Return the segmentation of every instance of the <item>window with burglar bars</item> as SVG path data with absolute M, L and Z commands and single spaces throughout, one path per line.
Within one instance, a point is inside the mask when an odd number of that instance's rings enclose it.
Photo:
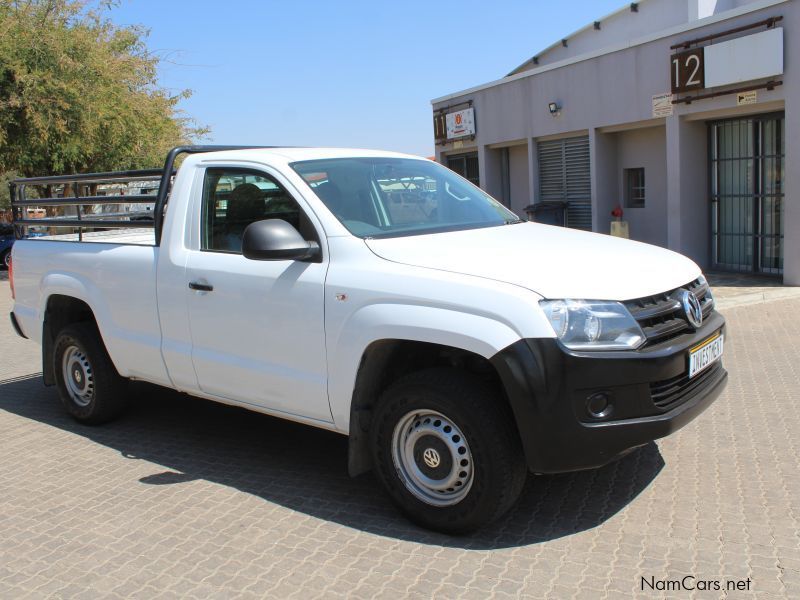
M 449 168 L 475 185 L 480 186 L 479 165 L 477 152 L 473 153 L 447 156 L 447 166 Z
M 645 172 L 644 168 L 630 168 L 624 170 L 626 186 L 625 191 L 625 208 L 643 208 L 645 205 Z
M 592 230 L 591 188 L 590 171 L 589 136 L 581 136 L 556 140 L 541 141 L 537 142 L 537 150 L 539 166 L 539 201 L 562 201 L 567 203 L 566 226 L 586 230 Z
M 710 124 L 710 170 L 712 214 L 712 259 L 715 269 L 766 273 L 780 275 L 783 271 L 783 212 L 785 161 L 785 121 L 783 115 L 772 114 L 754 118 L 721 121 Z

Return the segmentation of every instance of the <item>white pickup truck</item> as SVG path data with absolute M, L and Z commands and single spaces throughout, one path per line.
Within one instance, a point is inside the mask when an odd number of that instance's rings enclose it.
M 390 152 L 308 148 L 228 148 L 198 146 L 173 149 L 163 170 L 59 176 L 17 180 L 11 186 L 18 241 L 13 247 L 11 284 L 15 299 L 11 320 L 17 333 L 42 344 L 44 383 L 56 386 L 67 411 L 81 423 L 101 423 L 118 415 L 127 401 L 125 382 L 139 380 L 349 435 L 349 468 L 352 476 L 374 469 L 392 500 L 417 524 L 453 534 L 475 529 L 509 510 L 519 495 L 528 472 L 553 473 L 599 467 L 686 424 L 712 403 L 728 381 L 721 363 L 725 326 L 702 272 L 691 260 L 668 250 L 607 236 L 523 221 L 485 193 L 436 162 Z M 97 189 L 124 189 L 124 181 L 159 180 L 153 210 L 110 214 L 95 207 L 142 201 L 142 196 L 98 196 Z M 23 240 L 26 228 L 34 226 L 50 234 Z M 30 207 L 46 208 L 48 217 L 29 218 Z M 175 157 L 187 154 L 179 170 L 173 171 Z

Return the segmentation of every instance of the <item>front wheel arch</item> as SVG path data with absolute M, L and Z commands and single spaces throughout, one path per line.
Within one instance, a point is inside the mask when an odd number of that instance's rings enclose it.
M 373 466 L 369 442 L 370 425 L 377 400 L 382 392 L 394 382 L 412 373 L 436 367 L 454 369 L 478 375 L 484 382 L 496 390 L 498 401 L 508 403 L 499 374 L 495 366 L 485 357 L 461 348 L 419 341 L 396 339 L 377 340 L 369 345 L 362 354 L 351 399 L 348 450 L 348 472 L 354 477 L 369 471 Z
M 434 368 L 413 373 L 395 382 L 385 390 L 375 412 L 371 429 L 371 448 L 377 476 L 392 500 L 411 520 L 424 527 L 451 534 L 465 533 L 479 528 L 500 517 L 516 503 L 526 479 L 527 470 L 511 412 L 507 404 L 497 401 L 497 392 L 478 376 L 451 368 Z

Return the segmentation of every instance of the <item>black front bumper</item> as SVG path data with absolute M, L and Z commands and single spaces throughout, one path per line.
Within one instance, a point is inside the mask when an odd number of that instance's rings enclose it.
M 525 339 L 513 344 L 493 357 L 492 362 L 500 375 L 515 416 L 530 470 L 534 472 L 553 473 L 600 467 L 618 458 L 634 448 L 670 434 L 694 419 L 718 397 L 727 383 L 727 373 L 719 362 L 689 380 L 688 375 L 689 350 L 718 333 L 725 334 L 725 320 L 720 314 L 713 311 L 700 330 L 639 351 L 599 352 L 575 352 L 568 350 L 553 339 Z M 596 408 L 598 394 L 607 397 L 610 409 L 597 416 L 590 412 L 587 404 Z M 593 396 L 595 404 L 588 403 Z

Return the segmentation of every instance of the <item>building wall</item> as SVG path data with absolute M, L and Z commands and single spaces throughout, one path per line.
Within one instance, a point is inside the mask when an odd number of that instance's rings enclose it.
M 800 31 L 794 35 L 785 35 L 784 40 L 784 55 L 787 66 L 793 70 L 784 77 L 784 93 L 786 97 L 785 109 L 786 161 L 786 168 L 784 186 L 785 191 L 784 228 L 784 283 L 800 286 L 800 75 L 796 60 L 800 54 Z M 800 16 L 800 8 L 797 1 L 792 1 L 792 11 L 785 11 L 796 23 Z
M 509 147 L 510 198 L 510 206 L 513 211 L 521 217 L 525 216 L 524 208 L 533 201 L 530 191 L 529 174 L 528 148 L 527 145 L 520 145 Z
M 707 268 L 709 262 L 710 238 L 708 184 L 707 120 L 785 110 L 787 175 L 784 184 L 784 282 L 800 285 L 800 155 L 800 37 L 800 0 L 770 1 L 720 0 L 714 9 L 746 3 L 764 7 L 744 14 L 720 14 L 698 22 L 700 26 L 607 54 L 553 67 L 541 66 L 524 75 L 434 100 L 434 110 L 471 99 L 476 112 L 476 140 L 436 147 L 439 158 L 448 152 L 477 149 L 481 163 L 482 188 L 498 196 L 498 165 L 492 154 L 498 146 L 546 138 L 589 134 L 592 164 L 593 226 L 596 231 L 608 232 L 610 210 L 620 198 L 622 164 L 639 155 L 653 167 L 647 168 L 648 199 L 655 198 L 647 208 L 628 211 L 633 237 L 663 245 L 688 255 Z M 771 90 L 759 89 L 757 105 L 737 106 L 735 93 L 674 106 L 673 116 L 657 118 L 652 117 L 652 96 L 670 92 L 670 45 L 710 34 L 716 34 L 778 15 L 784 16 L 780 26 L 784 28 L 784 84 Z M 528 153 L 529 193 L 536 190 L 535 158 Z M 551 101 L 561 105 L 560 115 L 553 117 L 547 108 Z M 684 2 L 647 1 L 651 5 L 688 5 Z M 661 160 L 662 170 L 655 166 Z
M 538 55 L 538 65 L 529 62 L 513 72 L 520 72 L 577 56 L 583 53 L 611 46 L 625 40 L 633 40 L 646 34 L 662 30 L 668 27 L 688 22 L 688 7 L 692 0 L 672 0 L 667 2 L 659 1 L 645 0 L 638 3 L 638 12 L 632 12 L 627 5 L 622 9 L 601 19 L 599 31 L 592 26 L 567 37 L 567 46 L 555 45 Z
M 616 193 L 612 207 L 618 203 L 624 207 L 625 184 L 624 169 L 643 167 L 645 171 L 645 208 L 624 208 L 624 219 L 629 222 L 631 239 L 667 247 L 667 184 L 666 161 L 666 135 L 664 126 L 655 127 L 631 130 L 613 134 L 616 139 L 616 169 L 614 178 Z M 598 230 L 604 233 L 609 231 L 610 209 L 600 215 L 605 221 Z M 697 148 L 697 152 L 704 153 L 704 145 Z
M 565 38 L 568 45 L 558 42 L 536 54 L 537 64 L 530 60 L 513 70 L 510 75 L 535 69 L 541 66 L 548 65 L 587 53 L 616 45 L 622 42 L 633 41 L 646 35 L 717 14 L 756 2 L 757 0 L 643 0 L 637 3 L 637 12 L 632 11 L 628 2 L 619 10 L 598 19 L 600 29 L 595 29 L 593 23 Z

